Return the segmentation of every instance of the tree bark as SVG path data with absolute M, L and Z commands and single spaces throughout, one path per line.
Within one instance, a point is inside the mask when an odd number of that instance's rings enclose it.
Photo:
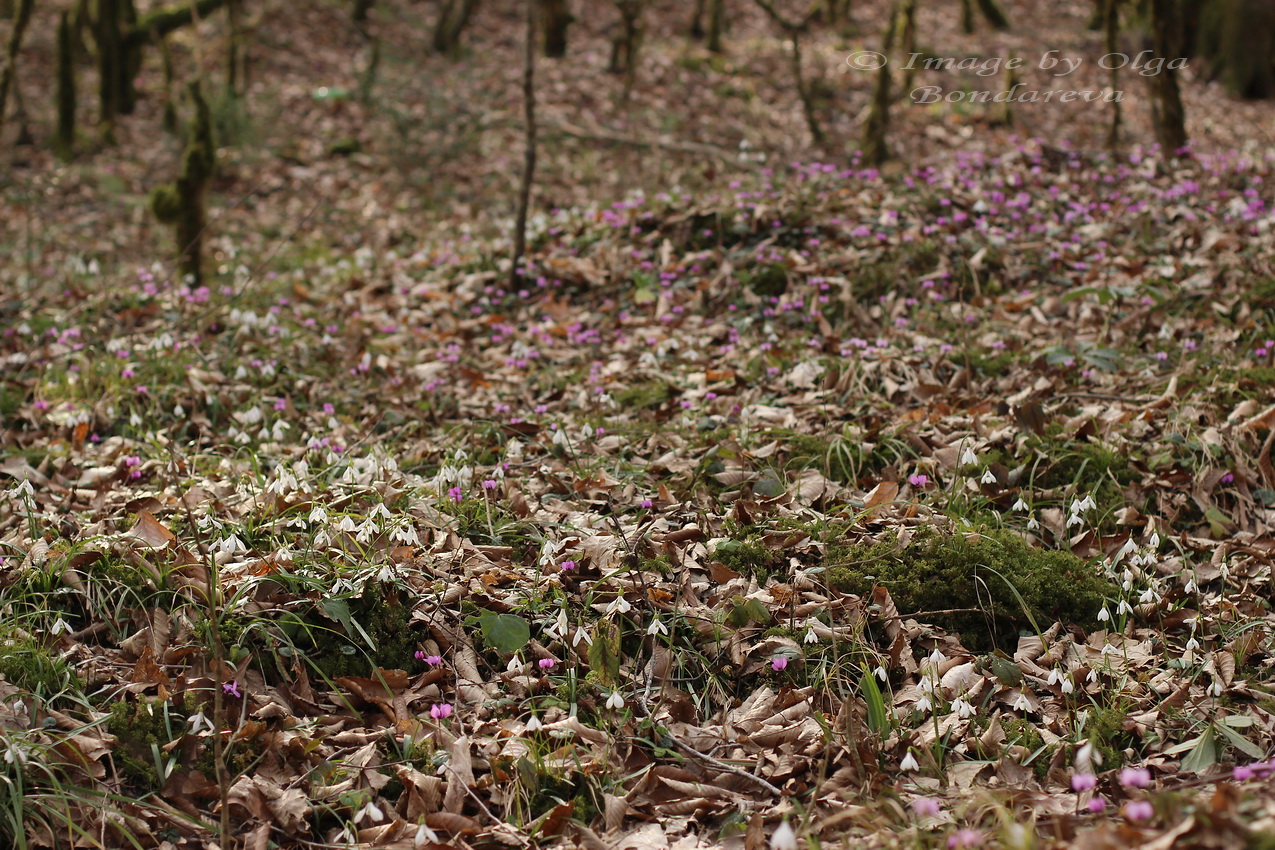
M 513 238 L 514 242 L 509 282 L 510 291 L 517 290 L 524 276 L 523 264 L 526 247 L 526 228 L 537 155 L 536 144 L 535 93 L 534 84 L 536 28 L 536 10 L 537 0 L 524 0 L 526 11 L 526 27 L 523 62 L 523 85 L 525 142 L 524 161 L 520 185 Z
M 887 137 L 890 115 L 892 81 L 888 61 L 879 69 L 870 107 L 865 123 L 861 144 L 862 161 L 867 165 L 879 166 L 889 158 L 889 151 Z M 897 0 L 892 9 L 881 52 L 888 57 L 893 49 L 900 12 Z
M 567 37 L 568 26 L 575 21 L 575 17 L 571 12 L 568 0 L 539 0 L 544 24 L 544 56 L 551 58 L 560 58 L 566 55 L 568 42 Z
M 15 92 L 15 100 L 19 100 L 17 93 L 18 87 L 17 78 L 17 57 L 32 14 L 34 4 L 33 0 L 18 0 L 17 6 L 13 10 L 13 21 L 9 39 L 6 48 L 4 69 L 0 71 L 0 129 L 2 131 L 6 114 L 8 97 L 11 89 Z
M 1104 49 L 1107 54 L 1119 53 L 1119 0 L 1101 0 L 1102 27 L 1104 34 Z M 1122 104 L 1114 99 L 1111 104 L 1112 114 L 1107 141 L 1107 147 L 1114 151 L 1119 145 L 1122 126 Z M 1119 82 L 1119 69 L 1114 63 L 1109 73 L 1110 86 L 1113 91 L 1118 90 Z
M 725 6 L 726 0 L 708 0 L 708 28 L 706 42 L 706 47 L 710 52 L 720 54 L 724 52 L 722 39 L 725 22 Z
M 69 14 L 63 10 L 60 16 L 57 34 L 56 85 L 57 116 L 53 140 L 53 145 L 56 156 L 64 162 L 70 161 L 74 154 L 76 98 L 74 62 L 74 48 Z
M 479 0 L 444 0 L 433 34 L 432 46 L 436 53 L 455 58 L 459 55 L 461 35 L 477 7 Z
M 1173 36 L 1172 12 L 1169 6 L 1170 0 L 1150 0 L 1152 33 L 1155 55 L 1166 59 L 1166 64 L 1151 80 L 1155 90 L 1155 95 L 1152 101 L 1152 115 L 1158 141 L 1165 156 L 1175 156 L 1189 144 L 1185 124 L 1185 113 L 1177 78 L 1177 69 L 1168 64 L 1167 60 L 1176 57 L 1179 46 Z

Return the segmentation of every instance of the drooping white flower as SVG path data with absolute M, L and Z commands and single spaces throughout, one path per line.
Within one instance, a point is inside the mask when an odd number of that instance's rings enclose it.
M 967 445 L 963 451 L 960 460 L 961 465 L 971 465 L 977 463 L 977 458 L 971 449 Z
M 1025 501 L 1020 497 L 1019 497 L 1012 506 L 1012 510 L 1017 511 L 1025 511 L 1029 510 L 1029 508 Z
M 527 732 L 534 732 L 540 730 L 543 725 L 537 716 L 533 715 L 527 722 L 525 727 Z
M 919 770 L 919 764 L 912 752 L 910 750 L 900 763 L 900 769 L 906 771 L 914 771 Z
M 794 831 L 785 819 L 775 830 L 771 837 L 769 844 L 770 850 L 798 850 L 797 837 Z
M 996 484 L 996 478 L 990 469 L 986 469 L 980 480 L 984 484 Z
M 1020 691 L 1012 705 L 1014 710 L 1024 712 L 1029 712 L 1032 710 L 1031 705 L 1024 692 Z
M 663 622 L 656 616 L 646 630 L 647 635 L 652 635 L 659 634 L 667 636 L 668 632 L 667 628 Z
M 624 707 L 625 702 L 619 691 L 615 689 L 608 698 L 605 704 L 607 708 L 614 710 L 618 710 Z

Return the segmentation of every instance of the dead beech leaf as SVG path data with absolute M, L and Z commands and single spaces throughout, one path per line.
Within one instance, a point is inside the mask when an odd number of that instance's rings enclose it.
M 866 496 L 864 505 L 866 509 L 871 509 L 895 499 L 899 491 L 899 487 L 897 483 L 888 481 L 882 481 L 875 486 Z
M 163 549 L 176 539 L 173 533 L 151 515 L 149 511 L 143 510 L 138 513 L 136 523 L 130 531 L 130 535 L 138 539 L 154 549 Z
M 468 736 L 459 736 L 450 748 L 450 756 L 447 766 L 447 785 L 443 803 L 444 810 L 449 813 L 460 814 L 468 797 L 467 789 L 473 785 L 475 780 L 470 751 L 471 742 Z

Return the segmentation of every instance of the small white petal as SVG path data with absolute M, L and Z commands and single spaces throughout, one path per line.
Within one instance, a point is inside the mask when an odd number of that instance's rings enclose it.
M 912 752 L 909 751 L 901 762 L 900 765 L 900 769 L 906 771 L 915 771 L 919 769 L 919 764 Z
M 797 850 L 797 838 L 795 832 L 785 819 L 775 830 L 771 837 L 769 844 L 770 850 Z

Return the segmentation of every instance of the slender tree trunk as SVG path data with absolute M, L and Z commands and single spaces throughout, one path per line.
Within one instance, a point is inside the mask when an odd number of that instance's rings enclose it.
M 60 16 L 57 34 L 56 85 L 57 117 L 53 140 L 54 151 L 58 158 L 65 162 L 70 161 L 74 154 L 76 98 L 74 62 L 74 48 L 69 14 L 64 10 Z
M 374 5 L 374 0 L 354 0 L 352 10 L 352 20 L 356 23 L 364 23 L 368 18 L 370 11 Z
M 800 41 L 802 32 L 798 29 L 793 29 L 789 34 L 792 47 L 791 54 L 794 78 L 803 108 L 803 112 L 813 144 L 820 149 L 826 146 L 826 137 L 818 118 L 814 102 L 813 94 L 804 78 L 804 74 Z
M 966 34 L 972 34 L 975 30 L 975 18 L 973 4 L 973 0 L 961 0 L 961 30 Z
M 568 42 L 567 37 L 568 26 L 576 19 L 571 12 L 568 0 L 539 0 L 544 24 L 544 56 L 551 58 L 560 58 L 566 55 Z
M 901 8 L 902 20 L 901 45 L 902 52 L 906 57 L 916 52 L 917 39 L 916 14 L 917 0 L 904 0 Z M 903 83 L 903 91 L 907 92 L 912 90 L 915 77 L 914 63 L 909 62 L 904 70 Z
M 432 44 L 435 52 L 455 58 L 459 53 L 461 35 L 477 7 L 479 0 L 444 0 L 433 34 Z
M 1009 28 L 1009 22 L 1007 17 L 997 2 L 997 0 L 976 0 L 978 7 L 990 24 L 997 30 L 1005 30 Z
M 1188 139 L 1185 124 L 1185 112 L 1179 88 L 1176 68 L 1166 62 L 1160 73 L 1151 78 L 1155 93 L 1152 102 L 1152 115 L 1158 140 L 1165 156 L 1176 156 L 1179 151 L 1187 147 Z M 1173 28 L 1172 11 L 1169 7 L 1170 0 L 1150 0 L 1152 33 L 1155 55 L 1167 59 L 1177 56 L 1178 45 L 1172 34 Z
M 889 158 L 889 151 L 887 137 L 890 115 L 892 81 L 888 61 L 879 69 L 870 107 L 865 123 L 861 145 L 862 159 L 865 165 L 879 166 Z M 888 57 L 892 51 L 900 14 L 899 4 L 896 0 L 891 13 L 881 52 Z
M 240 8 L 241 0 L 228 0 L 226 5 L 227 19 L 226 95 L 232 101 L 239 97 L 245 82 L 242 72 L 244 63 L 243 50 L 243 36 L 240 17 Z
M 2 130 L 7 111 L 7 103 L 10 90 L 15 92 L 15 101 L 19 101 L 17 74 L 17 57 L 32 14 L 34 4 L 33 0 L 18 0 L 16 7 L 12 10 L 13 14 L 12 27 L 6 48 L 3 68 L 0 72 L 0 130 Z
M 189 125 L 186 146 L 183 152 L 180 172 L 175 182 L 154 188 L 149 201 L 157 220 L 174 226 L 181 274 L 192 289 L 202 283 L 202 247 L 206 225 L 207 190 L 215 169 L 216 151 L 212 135 L 212 121 L 210 111 L 197 83 L 192 83 L 189 88 L 194 114 Z
M 515 221 L 513 254 L 510 270 L 509 287 L 512 292 L 519 287 L 524 275 L 523 265 L 526 246 L 526 228 L 536 162 L 535 90 L 534 85 L 536 26 L 536 0 L 524 0 L 526 11 L 526 28 L 524 48 L 523 77 L 524 118 L 525 124 L 525 152 Z
M 701 39 L 705 36 L 704 19 L 704 15 L 706 7 L 706 0 L 695 0 L 694 8 L 692 16 L 692 20 L 689 32 L 691 38 L 697 40 Z
M 98 55 L 99 92 L 99 130 L 102 141 L 112 146 L 115 142 L 114 124 L 121 111 L 121 94 L 118 83 L 122 78 L 123 51 L 118 0 L 98 0 L 96 28 L 96 40 Z
M 1107 54 L 1119 53 L 1119 36 L 1120 32 L 1118 0 L 1101 0 L 1102 24 L 1104 35 L 1104 49 Z M 1114 99 L 1111 104 L 1112 110 L 1111 122 L 1107 139 L 1107 147 L 1114 151 L 1119 147 L 1122 127 L 1122 104 Z M 1119 68 L 1114 62 L 1109 74 L 1109 84 L 1113 91 L 1119 89 Z
M 851 29 L 852 25 L 850 10 L 850 0 L 823 0 L 823 12 L 827 25 L 835 31 L 846 33 Z
M 722 54 L 724 50 L 722 39 L 725 23 L 725 8 L 726 0 L 708 0 L 708 28 L 706 42 L 707 49 L 713 53 Z

